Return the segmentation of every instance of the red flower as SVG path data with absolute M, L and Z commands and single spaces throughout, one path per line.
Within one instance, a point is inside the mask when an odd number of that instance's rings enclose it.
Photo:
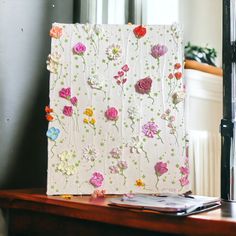
M 146 28 L 141 25 L 139 26 L 136 27 L 136 29 L 135 27 L 133 31 L 136 37 L 137 38 L 141 38 L 145 36 L 146 32 Z
M 54 119 L 52 115 L 48 114 L 45 115 L 46 118 L 49 122 L 53 120 Z
M 135 85 L 135 88 L 136 92 L 140 93 L 141 94 L 148 94 L 150 92 L 152 84 L 152 79 L 149 77 L 145 77 L 145 78 L 138 81 L 137 82 Z
M 177 70 L 181 68 L 181 64 L 180 63 L 176 63 L 174 66 L 174 70 L 175 69 Z
M 176 72 L 174 75 L 177 80 L 180 80 L 182 77 L 182 73 L 180 72 Z
M 53 109 L 52 109 L 48 106 L 45 107 L 45 112 L 48 113 L 54 112 L 53 111 Z

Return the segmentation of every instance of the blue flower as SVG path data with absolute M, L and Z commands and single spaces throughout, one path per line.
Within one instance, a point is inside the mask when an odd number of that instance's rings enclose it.
M 47 134 L 46 132 L 47 137 L 54 141 L 57 139 L 59 134 L 60 134 L 60 130 L 54 127 L 50 127 L 52 128 L 48 129 Z

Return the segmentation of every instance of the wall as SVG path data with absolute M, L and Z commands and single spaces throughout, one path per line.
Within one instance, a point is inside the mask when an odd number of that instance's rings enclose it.
M 57 0 L 9 0 L 0 0 L 0 30 L 1 34 L 0 41 L 0 133 L 0 188 L 9 188 L 46 186 L 47 154 L 47 145 L 45 135 L 47 127 L 47 123 L 44 118 L 44 107 L 48 102 L 48 82 L 49 75 L 46 69 L 46 60 L 50 50 L 50 38 L 48 35 L 52 22 L 56 21 L 67 22 L 72 22 L 73 4 L 72 0 L 63 1 Z
M 207 43 L 211 47 L 215 48 L 218 54 L 216 62 L 219 67 L 222 63 L 222 55 L 221 57 L 222 51 L 222 0 L 179 0 L 179 16 L 180 22 L 184 28 L 184 35 L 185 45 L 189 41 L 194 44 L 201 46 L 206 46 Z

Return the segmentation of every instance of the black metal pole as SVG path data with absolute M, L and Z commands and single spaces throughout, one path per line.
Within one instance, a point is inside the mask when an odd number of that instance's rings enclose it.
M 231 89 L 232 81 L 232 52 L 230 28 L 230 20 L 231 22 L 230 13 L 230 0 L 223 0 L 223 118 L 221 121 L 221 164 L 221 198 L 224 200 L 231 200 L 231 185 L 230 187 L 231 181 L 231 154 L 233 133 L 232 112 L 232 93 Z

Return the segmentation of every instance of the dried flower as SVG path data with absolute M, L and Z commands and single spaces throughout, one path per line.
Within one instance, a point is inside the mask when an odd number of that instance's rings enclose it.
M 133 31 L 135 35 L 136 38 L 141 38 L 145 36 L 146 32 L 146 28 L 141 25 L 136 27 L 135 27 Z
M 154 122 L 149 121 L 149 122 L 143 125 L 142 127 L 142 131 L 144 134 L 146 136 L 150 138 L 153 138 L 155 134 L 156 135 L 158 132 L 158 127 L 156 123 Z
M 115 107 L 111 107 L 107 109 L 105 113 L 105 115 L 108 120 L 110 120 L 114 121 L 118 119 L 118 115 L 119 115 L 118 111 Z
M 110 45 L 106 50 L 106 54 L 108 59 L 111 60 L 117 60 L 121 55 L 122 51 L 120 45 L 114 44 Z
M 95 187 L 101 187 L 103 183 L 104 179 L 104 177 L 102 173 L 98 172 L 94 172 L 89 182 Z
M 80 42 L 76 44 L 73 48 L 74 53 L 79 55 L 83 55 L 86 50 L 86 46 L 82 43 Z
M 145 77 L 145 78 L 138 81 L 137 82 L 135 85 L 135 88 L 136 92 L 140 93 L 141 94 L 146 94 L 150 93 L 152 85 L 152 79 L 149 77 Z
M 161 176 L 162 175 L 168 171 L 167 164 L 168 163 L 165 163 L 161 161 L 162 162 L 157 162 L 155 166 L 154 167 L 155 171 L 157 175 L 157 176 Z
M 51 139 L 53 141 L 55 141 L 58 137 L 60 133 L 60 130 L 54 127 L 51 127 L 46 133 L 47 137 Z
M 50 30 L 49 35 L 54 38 L 57 39 L 59 39 L 62 35 L 62 28 L 61 28 L 57 26 L 53 26 Z
M 72 106 L 64 106 L 63 110 L 63 114 L 67 116 L 72 116 L 73 112 L 73 110 Z

